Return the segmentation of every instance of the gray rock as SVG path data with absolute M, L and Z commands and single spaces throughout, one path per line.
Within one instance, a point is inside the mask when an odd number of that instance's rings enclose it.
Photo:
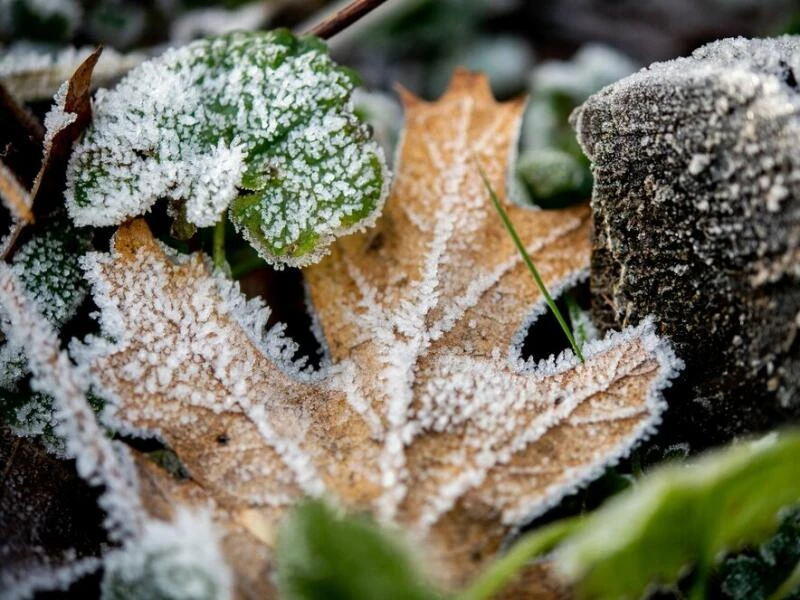
M 666 428 L 700 446 L 717 443 L 739 433 L 761 430 L 800 415 L 800 114 L 800 36 L 762 40 L 725 39 L 700 48 L 689 57 L 652 65 L 594 95 L 570 117 L 580 143 L 592 162 L 595 181 L 592 200 L 594 223 L 592 267 L 593 316 L 601 328 L 619 328 L 652 313 L 688 367 L 673 394 Z

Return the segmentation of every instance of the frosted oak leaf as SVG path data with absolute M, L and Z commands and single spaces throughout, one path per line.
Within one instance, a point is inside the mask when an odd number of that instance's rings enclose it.
M 335 236 L 354 231 L 372 222 L 384 203 L 388 188 L 388 175 L 381 148 L 371 139 L 368 127 L 355 116 L 350 96 L 357 82 L 354 73 L 332 62 L 323 43 L 312 37 L 296 37 L 284 29 L 270 32 L 238 33 L 197 41 L 144 63 L 132 70 L 114 90 L 97 92 L 93 124 L 74 150 L 69 166 L 66 197 L 69 213 L 77 225 L 111 226 L 148 211 L 159 198 L 170 198 L 174 217 L 198 227 L 214 225 L 227 208 L 232 222 L 264 259 L 277 264 L 306 265 L 319 259 Z
M 120 227 L 110 254 L 89 254 L 85 265 L 101 315 L 103 336 L 74 351 L 89 367 L 118 428 L 161 436 L 181 458 L 194 481 L 158 480 L 153 468 L 144 469 L 143 493 L 197 503 L 213 499 L 230 538 L 222 541 L 242 587 L 265 584 L 275 522 L 302 496 L 328 495 L 350 509 L 370 512 L 425 545 L 433 571 L 447 586 L 460 587 L 491 558 L 508 535 L 619 458 L 656 425 L 664 407 L 660 394 L 678 364 L 648 323 L 585 346 L 586 364 L 567 354 L 536 364 L 521 360 L 520 349 L 526 326 L 544 312 L 544 304 L 487 196 L 475 162 L 482 164 L 502 199 L 505 195 L 504 180 L 514 149 L 523 102 L 495 103 L 483 77 L 459 71 L 445 96 L 430 104 L 403 91 L 406 125 L 395 188 L 374 230 L 337 241 L 329 257 L 305 273 L 330 364 L 311 374 L 288 362 L 292 349 L 279 328 L 264 332 L 267 309 L 244 299 L 235 284 L 211 273 L 204 256 L 178 257 L 158 244 L 141 220 Z M 589 260 L 589 210 L 535 211 L 507 203 L 509 212 L 550 289 L 557 291 L 583 277 Z

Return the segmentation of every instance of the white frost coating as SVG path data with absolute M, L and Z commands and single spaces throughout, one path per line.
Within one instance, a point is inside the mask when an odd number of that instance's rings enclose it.
M 109 553 L 105 560 L 105 574 L 102 587 L 102 599 L 106 600 L 126 598 L 130 600 L 156 598 L 175 600 L 225 600 L 232 597 L 232 575 L 219 547 L 219 536 L 209 513 L 202 511 L 196 512 L 179 505 L 171 522 L 150 519 L 145 522 L 141 537 L 129 542 L 119 550 Z
M 89 383 L 87 368 L 74 367 L 65 351 L 61 351 L 58 337 L 51 325 L 39 314 L 24 294 L 23 289 L 13 272 L 6 264 L 0 264 L 0 307 L 11 325 L 8 332 L 10 341 L 16 346 L 25 348 L 32 377 L 31 384 L 32 389 L 48 394 L 56 400 L 58 426 L 56 431 L 65 441 L 68 453 L 76 458 L 76 468 L 79 475 L 91 485 L 104 485 L 105 489 L 98 502 L 107 514 L 105 524 L 110 539 L 118 541 L 134 536 L 139 530 L 142 511 L 129 465 L 122 464 L 113 446 L 98 425 L 93 412 L 86 399 Z
M 0 599 L 5 600 L 24 600 L 35 597 L 36 593 L 42 591 L 67 590 L 71 584 L 84 577 L 99 570 L 103 566 L 103 562 L 100 558 L 92 557 L 87 557 L 69 563 L 63 566 L 54 568 L 43 567 L 35 570 L 15 575 L 4 573 L 0 577 Z
M 216 147 L 211 149 L 209 153 L 200 156 L 195 159 L 198 177 L 189 187 L 183 182 L 178 181 L 173 189 L 179 196 L 188 198 L 186 205 L 186 216 L 188 221 L 200 227 L 210 226 L 216 223 L 220 216 L 237 194 L 237 186 L 245 170 L 244 153 L 241 146 L 227 147 L 221 140 Z
M 113 268 L 114 258 L 106 254 L 88 253 L 83 260 L 86 278 L 92 287 L 101 318 L 102 337 L 88 337 L 86 345 L 73 344 L 71 351 L 80 364 L 87 364 L 101 357 L 124 351 L 134 341 L 147 343 L 149 352 L 127 362 L 119 375 L 125 381 L 136 382 L 142 395 L 162 391 L 162 401 L 176 408 L 183 402 L 208 408 L 215 412 L 228 411 L 245 413 L 267 443 L 272 445 L 294 473 L 301 487 L 310 495 L 318 496 L 326 489 L 308 456 L 300 448 L 306 417 L 297 414 L 294 435 L 284 435 L 275 430 L 270 405 L 281 400 L 278 391 L 266 396 L 258 392 L 280 386 L 270 373 L 262 373 L 255 364 L 261 352 L 281 367 L 293 382 L 305 382 L 311 377 L 302 363 L 291 362 L 295 346 L 283 336 L 282 325 L 263 333 L 270 312 L 257 300 L 247 301 L 238 289 L 238 284 L 217 276 L 207 275 L 207 263 L 175 259 L 197 268 L 199 277 L 193 281 L 191 289 L 179 289 L 180 297 L 189 300 L 184 304 L 176 303 L 170 295 L 168 266 L 157 256 L 149 256 L 140 249 L 137 268 L 124 272 L 124 281 L 112 284 L 103 269 Z M 139 434 L 160 432 L 133 428 L 115 410 L 125 402 L 102 382 L 102 376 L 93 376 L 93 384 L 109 402 L 103 418 L 118 430 Z M 130 299 L 136 298 L 135 314 L 145 334 L 131 327 L 114 299 L 116 289 L 128 290 Z M 196 389 L 198 365 L 208 364 L 225 393 L 218 395 L 208 389 Z M 254 345 L 243 348 L 230 345 L 243 328 Z M 148 291 L 139 296 L 142 273 L 148 278 Z M 157 421 L 160 407 L 152 406 L 153 415 Z
M 514 512 L 509 511 L 502 516 L 507 523 L 516 524 L 517 530 L 555 506 L 565 497 L 577 491 L 583 486 L 599 477 L 607 467 L 613 466 L 629 454 L 634 447 L 654 433 L 661 422 L 661 417 L 667 405 L 663 398 L 663 391 L 671 386 L 671 382 L 684 368 L 684 362 L 677 357 L 668 342 L 657 335 L 651 318 L 646 318 L 637 327 L 611 333 L 601 340 L 594 340 L 583 346 L 582 351 L 587 362 L 594 357 L 638 338 L 646 349 L 659 362 L 658 374 L 649 387 L 645 405 L 650 418 L 642 420 L 628 439 L 628 443 L 620 446 L 612 453 L 597 457 L 598 461 L 572 470 L 572 482 L 566 486 L 548 490 L 547 497 L 535 510 L 521 508 Z M 532 374 L 552 375 L 577 366 L 577 359 L 574 354 L 565 352 L 554 360 L 541 361 Z M 626 411 L 616 413 L 603 411 L 594 416 L 592 423 L 632 416 Z M 580 418 L 569 418 L 570 423 L 582 423 Z
M 324 489 L 346 504 L 352 502 L 420 538 L 435 534 L 459 499 L 485 508 L 509 530 L 622 455 L 657 423 L 663 407 L 659 391 L 679 366 L 646 325 L 588 345 L 585 365 L 569 354 L 533 365 L 520 364 L 518 349 L 507 346 L 538 297 L 493 208 L 474 163 L 482 159 L 493 182 L 505 177 L 507 162 L 497 160 L 499 134 L 517 113 L 505 117 L 482 109 L 482 135 L 474 136 L 476 97 L 461 97 L 441 118 L 447 134 L 440 139 L 409 115 L 407 126 L 425 132 L 412 138 L 426 173 L 398 178 L 398 205 L 390 207 L 392 218 L 404 224 L 398 233 L 378 228 L 397 263 L 392 273 L 384 273 L 380 246 L 370 258 L 342 243 L 336 265 L 322 265 L 308 276 L 314 294 L 328 294 L 317 305 L 334 360 L 321 376 L 305 378 L 282 364 L 287 345 L 265 342 L 263 328 L 268 312 L 258 303 L 246 302 L 237 287 L 211 275 L 204 259 L 195 255 L 178 270 L 141 231 L 141 221 L 124 227 L 140 250 L 125 243 L 108 254 L 91 254 L 85 264 L 101 314 L 102 329 L 114 342 L 94 338 L 80 354 L 100 383 L 120 394 L 118 418 L 140 427 L 157 429 L 189 448 L 208 447 L 206 435 L 184 443 L 182 438 L 212 410 L 241 429 L 238 447 L 232 434 L 224 449 L 212 448 L 196 468 L 207 480 L 204 485 L 239 489 L 244 503 L 280 505 L 261 485 L 280 479 L 282 497 L 295 498 Z M 542 276 L 552 289 L 561 289 L 585 276 L 587 214 L 579 210 L 564 211 L 555 218 L 545 210 L 525 214 L 514 206 L 520 219 L 527 218 L 526 244 L 540 262 Z M 256 448 L 263 469 L 231 461 L 225 451 Z M 475 240 L 485 235 L 498 241 L 496 254 L 476 253 Z M 336 268 L 335 278 L 320 281 L 327 268 Z M 218 456 L 224 476 L 209 468 Z M 519 291 L 522 280 L 532 289 Z
M 94 51 L 94 47 L 67 48 L 54 52 L 43 51 L 40 47 L 23 42 L 19 42 L 6 47 L 0 55 L 0 80 L 13 96 L 22 101 L 42 100 L 52 97 L 63 82 L 67 81 L 81 63 Z M 121 54 L 109 47 L 105 47 L 92 73 L 92 80 L 95 85 L 110 81 L 122 75 L 145 59 L 145 55 L 139 53 Z

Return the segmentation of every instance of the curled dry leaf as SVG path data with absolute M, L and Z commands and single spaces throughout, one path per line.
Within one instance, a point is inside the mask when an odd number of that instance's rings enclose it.
M 74 350 L 89 367 L 118 427 L 157 434 L 177 452 L 193 480 L 175 481 L 149 467 L 142 488 L 147 504 L 213 501 L 229 535 L 223 542 L 244 596 L 265 593 L 275 523 L 289 506 L 305 495 L 328 495 L 350 509 L 370 512 L 425 545 L 432 571 L 449 587 L 460 587 L 492 557 L 507 536 L 623 455 L 657 423 L 664 406 L 659 394 L 678 364 L 648 323 L 585 347 L 585 365 L 570 354 L 536 364 L 521 360 L 520 348 L 528 324 L 545 311 L 543 301 L 488 199 L 475 162 L 480 161 L 502 198 L 505 194 L 504 176 L 513 153 L 523 102 L 495 103 L 484 77 L 458 72 L 448 92 L 437 103 L 427 103 L 403 91 L 407 126 L 394 190 L 375 229 L 337 241 L 329 258 L 306 272 L 311 297 L 331 361 L 320 373 L 309 373 L 290 363 L 291 346 L 278 329 L 263 333 L 268 310 L 243 298 L 235 284 L 212 274 L 204 256 L 178 257 L 155 241 L 142 220 L 120 227 L 110 254 L 89 254 L 85 265 L 101 315 L 103 335 Z M 588 208 L 536 211 L 505 203 L 550 290 L 560 290 L 584 276 L 589 257 Z
M 0 256 L 4 259 L 8 256 L 23 228 L 34 221 L 34 214 L 44 214 L 61 203 L 61 187 L 71 146 L 91 119 L 91 82 L 93 70 L 103 49 L 98 46 L 78 67 L 68 81 L 64 82 L 54 98 L 55 104 L 45 118 L 45 131 L 43 135 L 43 154 L 40 166 L 29 193 L 7 165 L 0 164 L 0 196 L 12 215 L 11 231 L 0 241 Z M 15 121 L 8 129 L 35 131 L 35 127 L 10 96 L 6 98 L 4 89 L 0 86 L 1 112 L 11 111 Z
M 77 68 L 69 79 L 57 91 L 54 98 L 54 105 L 45 118 L 44 153 L 41 166 L 33 185 L 31 193 L 36 213 L 41 214 L 44 210 L 52 207 L 51 203 L 62 204 L 63 183 L 70 151 L 74 142 L 90 122 L 92 114 L 91 97 L 92 74 L 102 52 L 102 47 L 97 47 Z

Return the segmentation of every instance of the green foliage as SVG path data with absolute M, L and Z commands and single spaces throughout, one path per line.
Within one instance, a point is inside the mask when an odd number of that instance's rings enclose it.
M 557 567 L 575 583 L 584 597 L 602 598 L 638 598 L 650 583 L 674 583 L 682 569 L 694 563 L 699 574 L 698 586 L 705 586 L 704 574 L 723 552 L 757 542 L 775 528 L 779 509 L 800 500 L 800 480 L 796 475 L 796 462 L 800 452 L 800 433 L 785 433 L 711 453 L 690 465 L 664 467 L 643 479 L 638 487 L 615 498 L 588 518 L 577 534 L 568 540 L 557 554 Z
M 381 530 L 364 518 L 339 516 L 330 508 L 318 501 L 310 501 L 296 508 L 279 530 L 277 539 L 278 583 L 282 597 L 287 600 L 373 600 L 379 598 L 383 600 L 431 600 L 440 597 L 424 583 L 407 552 Z
M 309 36 L 296 37 L 284 29 L 270 32 L 236 33 L 196 42 L 165 54 L 134 69 L 113 91 L 98 95 L 93 122 L 71 157 L 68 175 L 67 205 L 76 225 L 112 225 L 145 212 L 162 196 L 171 199 L 171 214 L 194 226 L 205 227 L 216 224 L 227 207 L 233 224 L 266 261 L 302 266 L 318 260 L 334 237 L 358 229 L 377 216 L 388 191 L 388 175 L 380 147 L 370 137 L 369 130 L 354 113 L 350 95 L 357 82 L 354 73 L 332 62 L 322 41 Z
M 13 269 L 41 315 L 57 328 L 61 328 L 76 312 L 86 295 L 88 290 L 79 261 L 81 256 L 91 248 L 90 239 L 86 232 L 79 232 L 62 221 L 54 221 L 47 229 L 34 235 L 16 251 L 12 261 Z
M 521 155 L 518 164 L 518 172 L 530 191 L 532 200 L 537 204 L 545 207 L 566 205 L 587 199 L 591 192 L 591 177 L 583 163 L 570 153 L 554 148 L 530 149 Z
M 786 513 L 777 532 L 754 552 L 727 557 L 720 567 L 721 590 L 724 595 L 732 600 L 767 600 L 780 587 L 800 561 L 800 507 L 796 507 Z M 787 597 L 800 600 L 800 587 Z
M 17 250 L 12 261 L 12 267 L 38 312 L 54 326 L 59 329 L 74 316 L 87 291 L 79 261 L 82 254 L 89 249 L 89 237 L 62 222 L 56 221 L 46 229 L 35 234 Z M 22 348 L 12 347 L 7 341 L 0 349 L 0 389 L 8 391 L 16 390 L 16 384 L 27 372 L 27 362 Z M 8 324 L 0 319 L 0 328 L 4 331 Z M 0 413 L 7 413 L 6 407 L 0 407 Z
M 44 230 L 36 233 L 17 250 L 12 261 L 12 268 L 38 312 L 54 326 L 60 330 L 74 315 L 87 294 L 87 288 L 79 262 L 82 254 L 90 248 L 89 238 L 62 221 L 55 221 Z M 54 431 L 55 423 L 52 397 L 30 390 L 23 380 L 28 373 L 27 361 L 24 348 L 15 347 L 6 340 L 0 348 L 0 422 L 10 426 L 19 434 L 29 436 L 41 436 L 44 442 L 53 450 L 61 450 L 61 441 Z M 0 328 L 5 332 L 9 325 L 4 319 L 0 319 Z

